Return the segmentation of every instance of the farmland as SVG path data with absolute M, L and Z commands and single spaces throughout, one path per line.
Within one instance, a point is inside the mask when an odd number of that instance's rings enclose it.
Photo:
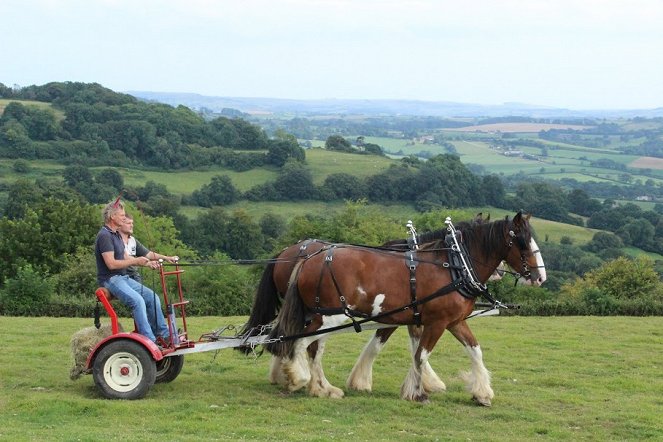
M 473 319 L 470 323 L 482 346 L 496 395 L 491 409 L 473 405 L 458 374 L 470 368 L 469 360 L 456 340 L 445 333 L 429 360 L 447 386 L 447 392 L 433 394 L 429 404 L 408 403 L 399 398 L 399 389 L 410 363 L 405 330 L 398 330 L 375 363 L 373 393 L 347 392 L 342 400 L 312 398 L 301 392 L 287 394 L 266 381 L 269 359 L 266 354 L 257 359 L 229 350 L 187 356 L 182 373 L 173 383 L 154 385 L 146 399 L 132 402 L 102 400 L 97 392 L 90 375 L 72 383 L 68 377 L 70 365 L 68 342 L 72 333 L 93 322 L 89 319 L 0 317 L 0 337 L 4 344 L 3 363 L 0 367 L 0 440 L 107 440 L 114 439 L 167 440 L 322 440 L 342 439 L 371 440 L 530 440 L 543 437 L 570 440 L 657 440 L 663 438 L 660 361 L 652 356 L 651 349 L 663 346 L 663 318 L 587 317 L 548 318 L 492 317 Z M 369 333 L 334 335 L 328 342 L 325 358 L 326 375 L 333 384 L 341 388 Z M 191 317 L 188 325 L 195 336 L 223 325 L 242 323 L 243 317 Z

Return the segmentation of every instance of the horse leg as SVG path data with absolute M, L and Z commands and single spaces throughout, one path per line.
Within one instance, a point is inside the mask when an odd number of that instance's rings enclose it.
M 366 345 L 355 364 L 347 380 L 346 385 L 348 388 L 359 391 L 372 392 L 372 370 L 373 362 L 397 327 L 392 328 L 385 328 L 377 330 L 373 336 Z
M 462 378 L 466 381 L 468 390 L 472 395 L 475 401 L 484 406 L 491 406 L 491 401 L 494 397 L 494 393 L 491 387 L 491 381 L 489 372 L 484 365 L 482 356 L 482 352 L 478 342 L 469 328 L 465 320 L 463 320 L 449 329 L 452 334 L 463 344 L 465 349 L 471 360 L 472 366 L 471 372 L 462 373 Z
M 314 343 L 318 345 L 310 345 L 308 348 L 311 378 L 308 385 L 308 391 L 311 396 L 337 398 L 342 398 L 344 394 L 343 390 L 334 386 L 326 379 L 322 365 L 322 358 L 328 336 L 323 335 Z
M 269 382 L 272 384 L 277 385 L 275 384 L 286 386 L 288 381 L 287 377 L 284 371 L 283 362 L 283 357 L 273 355 L 270 363 Z
M 420 402 L 428 402 L 428 395 L 424 388 L 422 380 L 422 366 L 426 364 L 433 348 L 441 336 L 446 327 L 436 324 L 424 327 L 418 346 L 412 357 L 413 363 L 401 387 L 401 396 L 403 399 Z
M 446 391 L 446 386 L 442 380 L 438 376 L 432 368 L 428 360 L 426 360 L 421 367 L 421 373 L 424 390 L 429 393 Z M 410 343 L 410 349 L 413 357 L 419 345 L 420 339 L 424 328 L 420 326 L 408 325 L 408 331 L 410 338 L 409 345 Z
M 328 336 L 319 335 L 301 338 L 296 341 L 291 358 L 284 358 L 282 366 L 288 382 L 287 387 L 289 391 L 295 391 L 309 385 L 309 393 L 314 396 L 324 397 L 341 398 L 344 394 L 342 390 L 334 386 L 326 379 L 322 366 L 322 358 L 324 351 L 324 342 Z M 333 327 L 341 324 L 348 318 L 344 315 L 338 315 L 322 317 L 317 314 L 306 328 L 304 332 L 313 332 L 317 330 Z

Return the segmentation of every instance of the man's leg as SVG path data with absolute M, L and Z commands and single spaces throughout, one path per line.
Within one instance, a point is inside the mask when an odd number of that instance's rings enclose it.
M 112 277 L 105 283 L 105 287 L 124 304 L 132 310 L 132 314 L 135 321 L 138 332 L 153 341 L 157 341 L 152 329 L 148 320 L 146 303 L 142 296 L 132 287 L 128 281 L 132 281 L 126 276 L 117 275 Z
M 128 283 L 132 289 L 141 295 L 146 307 L 148 321 L 152 330 L 154 335 L 166 339 L 170 336 L 160 303 L 160 298 L 154 291 L 147 287 L 130 278 L 129 277 Z

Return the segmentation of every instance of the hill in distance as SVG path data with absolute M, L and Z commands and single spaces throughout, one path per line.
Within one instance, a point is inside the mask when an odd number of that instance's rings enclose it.
M 235 109 L 252 115 L 293 114 L 298 116 L 317 115 L 359 115 L 380 116 L 392 115 L 452 117 L 486 117 L 519 116 L 537 118 L 628 118 L 641 117 L 648 118 L 663 117 L 663 107 L 652 109 L 576 110 L 518 103 L 504 103 L 500 105 L 486 105 L 440 101 L 373 99 L 316 99 L 310 100 L 267 98 L 237 97 L 217 97 L 190 93 L 139 91 L 126 92 L 140 99 L 168 104 L 174 106 L 183 105 L 195 110 L 206 109 L 218 114 L 224 109 Z

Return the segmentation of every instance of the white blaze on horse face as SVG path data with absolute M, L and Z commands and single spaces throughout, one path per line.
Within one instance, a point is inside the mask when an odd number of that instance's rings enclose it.
M 382 312 L 382 303 L 384 302 L 385 296 L 384 294 L 378 294 L 374 299 L 372 309 L 372 316 L 375 316 Z
M 546 271 L 543 259 L 540 251 L 536 242 L 532 237 L 530 244 L 530 250 L 534 253 L 536 258 L 537 268 L 532 270 L 532 280 L 533 284 L 540 286 L 547 278 Z

